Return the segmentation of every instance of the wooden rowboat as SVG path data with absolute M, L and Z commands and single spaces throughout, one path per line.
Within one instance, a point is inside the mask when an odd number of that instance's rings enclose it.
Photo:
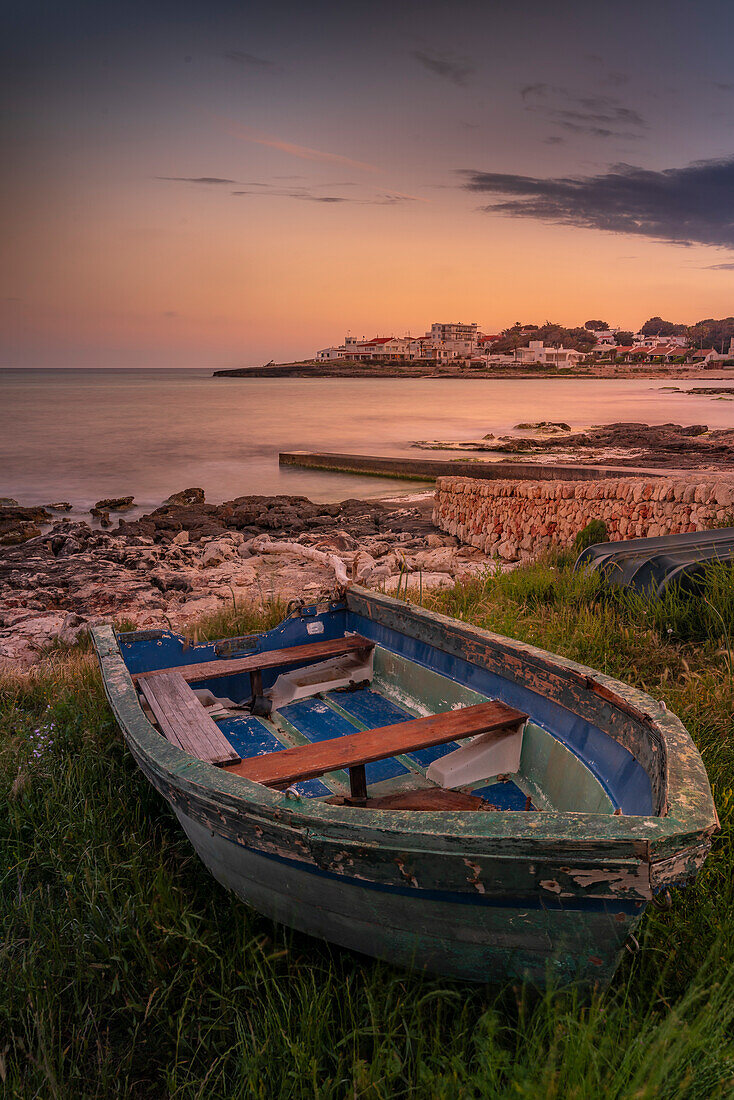
M 279 627 L 262 634 L 193 647 L 169 630 L 117 634 L 107 625 L 93 631 L 110 705 L 140 768 L 172 807 L 192 844 L 214 877 L 268 917 L 315 936 L 385 960 L 472 981 L 608 982 L 648 903 L 691 881 L 705 860 L 718 821 L 702 760 L 680 720 L 643 693 L 555 655 L 354 586 L 338 601 L 296 609 Z

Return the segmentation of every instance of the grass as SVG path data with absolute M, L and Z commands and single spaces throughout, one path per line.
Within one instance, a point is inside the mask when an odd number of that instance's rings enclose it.
M 432 605 L 451 615 L 552 649 L 641 686 L 681 715 L 703 754 L 715 793 L 723 830 L 696 884 L 679 894 L 670 912 L 650 908 L 641 927 L 639 954 L 628 955 L 606 994 L 479 987 L 403 972 L 289 932 L 252 912 L 221 889 L 199 864 L 171 812 L 137 772 L 110 715 L 89 646 L 55 651 L 33 672 L 6 674 L 2 681 L 0 760 L 0 875 L 0 1083 L 12 1097 L 340 1098 L 417 1097 L 608 1098 L 700 1098 L 734 1096 L 734 912 L 732 680 L 728 638 L 734 637 L 734 595 L 730 573 L 712 570 L 701 598 L 690 600 L 675 592 L 659 605 L 604 590 L 596 579 L 573 574 L 564 559 L 548 560 L 506 574 L 488 576 L 431 598 Z M 197 640 L 267 628 L 282 619 L 282 605 L 220 614 L 198 625 Z

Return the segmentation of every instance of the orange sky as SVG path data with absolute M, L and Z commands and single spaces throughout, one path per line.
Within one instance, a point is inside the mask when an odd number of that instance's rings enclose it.
M 689 247 L 626 232 L 594 228 L 480 211 L 497 197 L 465 190 L 462 169 L 541 179 L 602 176 L 618 161 L 661 172 L 732 155 L 734 99 L 730 50 L 708 45 L 706 80 L 691 76 L 686 96 L 669 77 L 681 55 L 695 68 L 700 43 L 687 26 L 686 4 L 665 8 L 678 30 L 642 79 L 632 66 L 639 52 L 624 34 L 596 55 L 599 36 L 634 14 L 634 5 L 619 4 L 614 25 L 580 5 L 560 4 L 577 32 L 572 42 L 531 3 L 522 52 L 510 58 L 501 43 L 515 41 L 521 25 L 507 14 L 488 30 L 482 5 L 466 4 L 466 20 L 450 20 L 447 6 L 437 5 L 420 30 L 403 12 L 387 45 L 366 22 L 335 18 L 324 33 L 304 29 L 303 13 L 289 5 L 246 22 L 234 5 L 207 21 L 196 4 L 170 35 L 164 21 L 123 29 L 92 5 L 78 8 L 88 39 L 18 19 L 11 121 L 3 207 L 10 214 L 0 295 L 5 337 L 0 365 L 227 366 L 303 357 L 345 336 L 422 332 L 435 320 L 476 321 L 489 332 L 518 321 L 581 323 L 593 316 L 633 329 L 654 314 L 685 322 L 732 313 L 734 271 L 720 266 L 733 258 L 726 230 L 719 243 L 713 217 L 691 230 Z

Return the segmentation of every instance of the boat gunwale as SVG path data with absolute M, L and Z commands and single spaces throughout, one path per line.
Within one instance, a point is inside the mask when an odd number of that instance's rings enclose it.
M 167 741 L 146 719 L 111 624 L 93 627 L 93 641 L 102 667 L 104 688 L 115 715 L 140 766 L 159 789 L 176 786 L 182 793 L 209 802 L 212 813 L 237 812 L 272 821 L 310 838 L 358 844 L 448 852 L 456 849 L 457 840 L 486 854 L 506 852 L 509 858 L 541 858 L 543 848 L 557 855 L 559 849 L 594 852 L 602 859 L 666 860 L 694 849 L 708 848 L 710 835 L 718 828 L 718 820 L 702 760 L 682 722 L 644 693 L 560 656 L 355 586 L 347 592 L 347 607 L 369 608 L 376 621 L 397 615 L 417 623 L 517 653 L 565 675 L 585 692 L 598 685 L 607 704 L 648 723 L 666 746 L 666 816 L 633 816 L 550 811 L 539 814 L 482 814 L 432 810 L 418 814 L 331 805 L 316 799 L 291 799 L 285 795 L 195 759 Z

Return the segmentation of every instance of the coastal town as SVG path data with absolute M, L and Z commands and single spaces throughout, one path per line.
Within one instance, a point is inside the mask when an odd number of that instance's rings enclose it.
M 539 365 L 570 369 L 585 363 L 672 365 L 699 366 L 734 364 L 734 334 L 719 347 L 694 345 L 689 334 L 664 335 L 647 331 L 648 324 L 635 334 L 613 327 L 594 329 L 594 322 L 587 322 L 584 329 L 588 336 L 586 347 L 566 346 L 561 343 L 537 338 L 539 327 L 518 325 L 502 333 L 489 334 L 481 331 L 477 323 L 434 322 L 424 335 L 356 337 L 347 333 L 342 344 L 324 348 L 316 352 L 314 359 L 319 362 L 329 361 L 374 362 L 395 364 L 409 362 L 452 363 L 480 369 L 518 365 Z

